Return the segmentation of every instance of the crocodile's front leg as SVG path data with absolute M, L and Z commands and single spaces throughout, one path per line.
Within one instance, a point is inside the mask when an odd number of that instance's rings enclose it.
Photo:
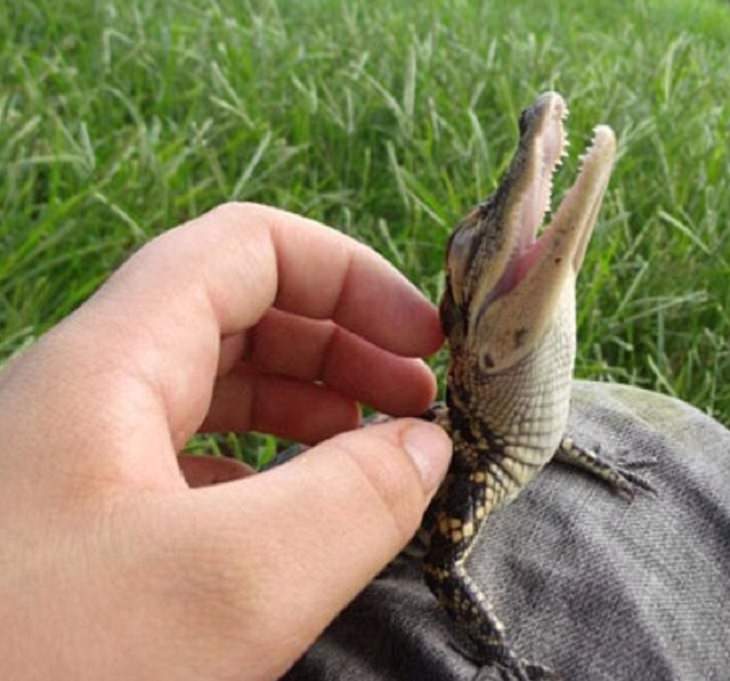
M 633 499 L 637 487 L 650 492 L 655 492 L 654 488 L 643 478 L 630 471 L 624 470 L 592 450 L 583 447 L 574 442 L 572 438 L 565 436 L 562 440 L 554 456 L 553 460 L 569 465 L 599 479 L 617 493 L 629 499 Z M 639 465 L 647 466 L 652 462 L 643 462 Z

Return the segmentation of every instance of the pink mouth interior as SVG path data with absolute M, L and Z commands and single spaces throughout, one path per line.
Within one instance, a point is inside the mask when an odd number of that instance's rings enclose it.
M 522 199 L 520 210 L 520 231 L 515 249 L 505 270 L 490 297 L 495 298 L 507 293 L 520 283 L 534 264 L 540 257 L 547 243 L 546 239 L 537 237 L 537 233 L 550 206 L 552 183 L 552 176 L 560 160 L 564 145 L 564 134 L 559 115 L 555 120 L 551 120 L 540 138 L 535 139 L 535 144 L 539 147 L 532 153 L 537 153 L 540 159 L 540 168 L 539 175 Z

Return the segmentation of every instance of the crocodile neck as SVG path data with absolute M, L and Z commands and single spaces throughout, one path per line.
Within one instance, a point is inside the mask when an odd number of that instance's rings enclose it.
M 535 348 L 516 364 L 500 372 L 487 374 L 481 370 L 479 359 L 463 347 L 452 348 L 446 395 L 449 426 L 454 445 L 453 471 L 480 472 L 492 477 L 499 476 L 503 488 L 502 503 L 507 503 L 529 482 L 552 457 L 564 434 L 568 416 L 575 351 L 575 316 L 574 287 L 569 286 L 564 289 L 555 320 Z

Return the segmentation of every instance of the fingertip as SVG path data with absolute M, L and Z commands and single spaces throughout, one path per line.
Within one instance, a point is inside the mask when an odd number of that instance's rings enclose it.
M 426 362 L 420 359 L 391 356 L 377 383 L 378 392 L 372 391 L 372 398 L 369 405 L 382 412 L 395 417 L 419 416 L 431 406 L 437 394 L 437 382 L 433 372 Z
M 426 309 L 420 314 L 422 327 L 420 341 L 420 347 L 417 355 L 420 357 L 430 356 L 439 350 L 443 344 L 445 340 L 439 315 L 438 308 L 432 303 L 424 298 L 423 301 Z
M 450 461 L 452 450 L 452 443 L 446 432 L 440 427 L 432 423 L 413 419 L 402 433 L 401 438 L 403 447 L 418 471 L 426 494 L 432 496 L 445 475 Z
M 431 368 L 425 361 L 418 359 L 416 362 L 417 369 L 414 373 L 413 385 L 411 389 L 416 403 L 416 408 L 413 412 L 419 415 L 429 408 L 435 399 L 438 391 L 438 386 L 436 378 Z

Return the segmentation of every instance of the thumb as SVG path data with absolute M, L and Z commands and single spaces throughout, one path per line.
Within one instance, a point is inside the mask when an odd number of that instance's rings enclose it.
M 425 509 L 447 468 L 452 443 L 440 427 L 415 419 L 401 419 L 342 434 L 324 442 L 278 468 L 237 481 L 195 490 L 189 494 L 191 519 L 185 512 L 176 516 L 191 532 L 184 533 L 192 542 L 191 551 L 197 547 L 196 580 L 201 580 L 201 569 L 222 592 L 216 602 L 229 604 L 236 612 L 238 631 L 245 632 L 246 645 L 258 651 L 254 661 L 263 667 L 255 671 L 246 661 L 251 678 L 264 678 L 284 672 L 348 602 L 392 559 L 417 530 Z M 209 599 L 212 583 L 208 583 L 204 591 Z

